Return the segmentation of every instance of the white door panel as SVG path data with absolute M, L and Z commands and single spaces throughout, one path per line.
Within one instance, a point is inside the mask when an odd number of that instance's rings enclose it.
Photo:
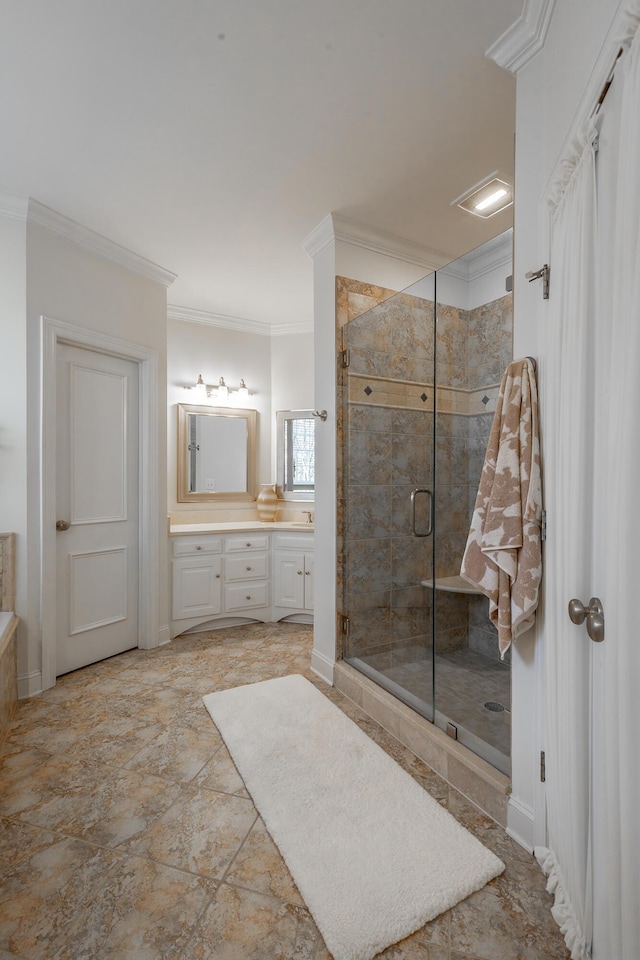
M 128 596 L 127 585 L 127 548 L 121 548 L 107 551 L 96 551 L 70 555 L 69 591 L 70 607 L 70 634 L 73 635 L 102 626 L 127 619 Z
M 74 523 L 104 522 L 125 520 L 127 512 L 127 375 L 112 374 L 71 362 L 69 366 L 70 388 L 70 446 L 69 450 L 71 491 L 70 519 Z
M 57 643 L 56 648 L 56 675 L 61 674 L 138 646 L 138 363 L 60 343 L 57 348 L 56 463 L 57 519 L 70 525 L 56 534 Z

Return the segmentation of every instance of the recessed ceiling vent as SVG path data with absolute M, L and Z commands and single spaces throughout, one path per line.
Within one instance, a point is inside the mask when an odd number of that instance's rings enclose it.
M 487 219 L 509 207 L 513 202 L 513 187 L 503 178 L 497 176 L 495 172 L 451 202 L 451 206 L 456 205 L 462 209 L 476 216 Z

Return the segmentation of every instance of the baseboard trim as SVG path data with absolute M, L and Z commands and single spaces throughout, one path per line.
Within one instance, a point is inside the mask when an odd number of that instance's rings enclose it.
M 18 700 L 27 699 L 43 692 L 42 679 L 42 675 L 41 671 L 35 671 L 28 674 L 17 675 L 18 696 Z
M 327 658 L 325 655 L 314 649 L 311 658 L 311 671 L 329 684 L 333 687 L 333 679 L 335 662 Z
M 168 623 L 159 628 L 158 633 L 158 646 L 166 645 L 171 642 L 170 629 Z
M 507 823 L 506 832 L 521 846 L 529 852 L 533 854 L 535 834 L 535 823 L 534 812 L 532 808 L 511 794 L 508 802 L 507 813 Z

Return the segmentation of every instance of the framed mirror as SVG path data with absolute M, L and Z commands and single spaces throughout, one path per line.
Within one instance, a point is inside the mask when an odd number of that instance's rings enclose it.
M 312 410 L 298 410 L 296 411 L 278 411 L 276 415 L 276 430 L 277 452 L 276 461 L 278 494 L 281 499 L 298 500 L 313 500 L 315 495 L 315 421 Z
M 200 405 L 178 404 L 178 502 L 234 500 L 254 500 L 256 485 L 256 435 L 257 411 Z

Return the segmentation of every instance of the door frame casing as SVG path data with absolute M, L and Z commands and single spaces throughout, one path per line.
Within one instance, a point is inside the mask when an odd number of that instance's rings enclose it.
M 159 566 L 158 543 L 159 489 L 157 388 L 158 384 L 158 355 L 157 350 L 41 315 L 41 360 L 42 364 L 40 506 L 40 586 L 42 673 L 42 690 L 54 686 L 56 681 L 56 514 L 57 510 L 56 485 L 56 432 L 57 346 L 62 343 L 129 360 L 138 363 L 139 435 L 138 527 L 139 547 L 138 578 L 139 603 L 138 624 L 138 648 L 151 649 L 159 645 Z

